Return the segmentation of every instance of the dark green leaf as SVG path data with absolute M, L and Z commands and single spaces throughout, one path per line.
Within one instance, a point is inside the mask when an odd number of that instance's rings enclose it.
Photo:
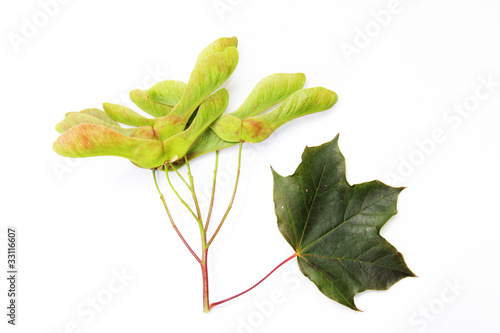
M 377 181 L 351 185 L 345 179 L 345 160 L 339 149 L 337 136 L 333 141 L 317 147 L 306 148 L 302 156 L 302 162 L 292 176 L 283 177 L 274 172 L 274 198 L 279 230 L 296 252 L 300 269 L 326 296 L 355 310 L 354 295 L 366 290 L 385 290 L 398 281 L 413 274 L 405 263 L 402 254 L 382 237 L 379 232 L 388 219 L 397 213 L 396 206 L 398 195 L 404 188 L 394 188 Z

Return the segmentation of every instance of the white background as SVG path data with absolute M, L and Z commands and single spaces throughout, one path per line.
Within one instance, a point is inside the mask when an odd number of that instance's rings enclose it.
M 337 332 L 499 332 L 500 293 L 498 286 L 499 221 L 498 217 L 500 94 L 500 2 L 492 0 L 398 1 L 249 1 L 237 0 L 203 1 L 160 0 L 66 1 L 47 7 L 48 0 L 3 1 L 0 6 L 1 38 L 1 209 L 0 232 L 2 271 L 5 271 L 6 226 L 16 226 L 19 236 L 18 326 L 6 325 L 7 286 L 4 277 L 0 283 L 1 331 L 54 333 L 69 332 L 299 332 L 313 330 Z M 383 235 L 403 253 L 410 268 L 420 277 L 402 280 L 386 292 L 366 292 L 355 297 L 361 312 L 354 312 L 324 297 L 312 283 L 298 273 L 294 259 L 251 293 L 215 309 L 208 315 L 202 313 L 200 269 L 170 227 L 149 171 L 137 168 L 124 159 L 104 157 L 71 161 L 55 154 L 50 147 L 58 135 L 53 128 L 66 112 L 101 106 L 102 102 L 130 103 L 125 97 L 132 88 L 147 88 L 159 79 L 187 80 L 200 49 L 221 36 L 238 36 L 240 63 L 227 85 L 231 97 L 229 112 L 236 108 L 260 79 L 275 72 L 304 72 L 307 76 L 306 87 L 323 86 L 337 92 L 340 100 L 331 110 L 289 122 L 263 143 L 245 147 L 241 181 L 234 208 L 210 251 L 211 296 L 214 302 L 248 288 L 293 252 L 277 229 L 273 203 L 270 164 L 282 175 L 292 174 L 305 147 L 322 144 L 340 133 L 340 147 L 347 160 L 348 181 L 356 183 L 378 179 L 394 186 L 407 186 L 398 203 L 399 212 L 383 230 Z M 221 152 L 220 179 L 215 216 L 220 219 L 231 194 L 237 147 Z M 161 185 L 188 240 L 199 250 L 198 229 L 176 204 L 162 176 Z M 211 183 L 214 155 L 209 155 L 192 162 L 200 193 Z M 123 271 L 132 278 L 109 299 L 109 283 L 118 288 L 114 275 Z M 107 304 L 93 312 L 87 302 L 96 296 Z M 39 26 L 35 31 L 25 27 L 32 22 Z

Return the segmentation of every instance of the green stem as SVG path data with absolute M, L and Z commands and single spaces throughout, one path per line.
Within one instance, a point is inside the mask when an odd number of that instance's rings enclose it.
M 170 166 L 189 189 L 191 193 L 196 209 L 196 214 L 182 198 L 173 186 L 169 177 L 168 170 L 166 170 L 167 179 L 170 186 L 183 205 L 188 209 L 198 223 L 200 231 L 202 250 L 202 255 L 201 259 L 197 256 L 185 240 L 176 226 L 165 201 L 163 195 L 160 191 L 157 183 L 155 170 L 152 171 L 156 186 L 173 227 L 183 242 L 201 266 L 203 282 L 203 306 L 204 312 L 209 312 L 211 307 L 220 303 L 220 302 L 210 305 L 209 298 L 208 263 L 208 250 L 210 245 L 221 228 L 231 209 L 234 201 L 239 180 L 241 165 L 242 146 L 243 142 L 239 142 L 238 167 L 235 185 L 229 205 L 222 219 L 208 243 L 207 240 L 207 232 L 212 213 L 214 201 L 218 166 L 218 151 L 216 151 L 216 158 L 213 183 L 212 186 L 212 193 L 205 227 L 203 224 L 200 206 L 195 189 L 194 180 L 191 171 L 188 159 L 185 157 L 189 180 L 189 185 L 186 181 L 174 166 L 170 164 Z
M 188 171 L 188 175 L 190 183 L 190 189 L 196 209 L 198 218 L 198 222 L 201 222 L 201 213 L 200 208 L 196 194 L 196 193 L 194 185 L 194 180 L 191 171 L 189 162 L 186 156 L 185 160 Z M 203 225 L 201 225 L 202 230 L 203 229 Z
M 166 170 L 166 174 L 168 182 L 171 188 L 176 195 L 184 206 L 185 206 L 195 219 L 196 220 L 198 220 L 197 216 L 195 214 L 191 208 L 189 206 L 182 198 L 178 193 L 171 182 L 170 177 L 169 179 L 169 174 L 168 170 Z
M 166 211 L 170 221 L 174 229 L 184 244 L 190 252 L 199 263 L 201 263 L 201 261 L 199 258 L 186 241 L 178 229 L 172 217 L 165 200 L 164 197 L 159 188 L 156 177 L 156 170 L 152 169 L 155 185 L 157 190 L 160 195 L 160 199 L 161 199 Z
M 170 167 L 175 171 L 178 176 L 186 186 L 190 189 L 190 186 L 189 185 L 181 174 L 179 173 L 177 168 L 176 168 L 169 162 Z
M 213 181 L 212 188 L 211 198 L 210 202 L 209 209 L 205 226 L 205 231 L 208 231 L 208 228 L 212 212 L 214 200 L 216 186 L 216 182 L 218 166 L 218 157 L 219 151 L 217 150 L 216 152 L 215 165 Z
M 242 150 L 243 142 L 240 142 L 239 145 L 238 162 L 238 166 L 235 184 L 231 200 L 225 213 L 222 219 L 207 245 L 208 246 L 210 246 L 213 241 L 220 230 L 228 215 L 230 210 L 231 210 L 235 197 L 239 181 L 241 166 L 241 162 Z

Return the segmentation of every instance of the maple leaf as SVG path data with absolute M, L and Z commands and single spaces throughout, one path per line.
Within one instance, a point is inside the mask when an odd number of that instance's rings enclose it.
M 292 176 L 282 177 L 273 170 L 274 182 L 274 202 L 280 232 L 296 252 L 299 268 L 326 296 L 354 310 L 358 310 L 354 302 L 354 295 L 366 290 L 385 290 L 403 278 L 415 276 L 407 266 L 400 252 L 380 235 L 380 230 L 390 217 L 396 214 L 397 197 L 404 188 L 394 188 L 377 181 L 351 185 L 347 181 L 345 175 L 345 159 L 338 148 L 338 134 L 332 141 L 317 147 L 306 147 L 302 156 L 302 161 Z

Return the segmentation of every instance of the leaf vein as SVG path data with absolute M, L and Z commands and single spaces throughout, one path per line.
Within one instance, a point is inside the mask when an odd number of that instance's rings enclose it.
M 313 208 L 314 204 L 316 200 L 318 190 L 320 187 L 323 177 L 326 166 L 326 164 L 324 165 L 320 176 L 319 183 L 316 187 L 313 200 L 310 207 L 308 208 L 308 212 L 304 226 L 302 232 L 301 238 L 297 247 L 298 248 L 300 248 L 305 232 L 306 229 L 309 221 L 311 212 Z M 309 171 L 311 174 L 312 177 L 312 174 L 310 170 Z M 313 183 L 314 185 L 314 181 L 313 179 Z
M 333 282 L 336 278 L 328 272 L 323 268 L 320 266 L 314 265 L 302 257 L 303 260 L 311 267 L 319 272 L 326 280 L 337 292 L 345 301 L 347 303 L 351 305 L 352 307 L 356 308 L 354 304 L 343 295 L 343 294 L 337 287 Z M 325 273 L 329 276 L 327 277 L 326 277 L 324 273 Z M 329 277 L 332 279 L 331 280 L 327 278 Z
M 317 238 L 314 242 L 311 243 L 303 249 L 300 251 L 304 251 L 305 250 L 323 238 L 332 232 L 336 231 L 338 229 L 343 225 L 351 220 L 358 215 L 364 210 L 362 209 L 361 211 L 354 215 L 349 218 L 350 219 L 345 220 L 337 226 L 333 228 L 321 236 Z M 372 203 L 372 204 L 368 206 L 366 207 L 370 207 L 375 204 L 379 202 L 392 195 L 392 193 Z
M 402 271 L 394 268 L 383 265 L 377 264 L 374 262 L 365 261 L 352 258 L 331 257 L 327 256 L 321 256 L 313 255 L 301 254 L 301 257 L 307 257 L 324 258 L 336 260 L 340 260 L 353 261 L 365 264 L 370 264 L 379 267 L 384 268 L 403 273 L 407 274 L 407 272 L 406 271 Z M 387 255 L 377 259 L 376 261 L 377 261 L 387 256 L 389 256 L 393 254 L 389 254 Z

